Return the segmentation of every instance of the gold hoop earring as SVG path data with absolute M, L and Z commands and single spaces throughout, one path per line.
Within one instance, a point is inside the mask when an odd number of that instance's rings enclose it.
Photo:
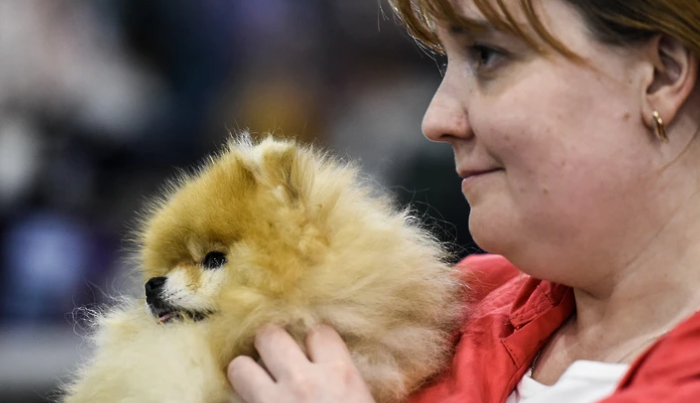
M 657 137 L 661 140 L 666 143 L 669 141 L 666 132 L 664 123 L 657 110 L 652 113 L 653 119 L 653 124 L 655 133 Z

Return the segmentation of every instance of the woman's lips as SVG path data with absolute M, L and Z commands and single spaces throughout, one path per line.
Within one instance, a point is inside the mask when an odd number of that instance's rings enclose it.
M 459 174 L 463 177 L 462 186 L 463 191 L 468 188 L 474 184 L 474 183 L 479 181 L 483 178 L 491 174 L 501 170 L 502 169 L 489 169 L 491 170 L 474 171 L 470 171 Z

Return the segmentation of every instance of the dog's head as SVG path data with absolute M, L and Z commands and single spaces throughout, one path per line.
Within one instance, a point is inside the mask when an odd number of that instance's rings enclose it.
M 146 301 L 151 312 L 162 323 L 180 319 L 200 320 L 220 312 L 231 315 L 237 311 L 253 309 L 261 297 L 293 292 L 291 284 L 297 281 L 304 270 L 324 253 L 325 236 L 322 228 L 324 204 L 329 205 L 328 199 L 316 205 L 309 203 L 310 184 L 317 170 L 309 165 L 314 163 L 313 153 L 292 143 L 268 139 L 254 146 L 247 138 L 230 144 L 226 151 L 210 160 L 200 171 L 177 181 L 165 197 L 151 208 L 139 237 L 141 245 L 140 258 L 144 273 Z

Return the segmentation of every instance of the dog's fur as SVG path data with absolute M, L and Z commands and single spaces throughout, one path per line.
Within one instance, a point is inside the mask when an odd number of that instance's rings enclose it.
M 377 197 L 359 180 L 355 169 L 309 148 L 268 138 L 256 145 L 244 135 L 195 174 L 183 178 L 150 210 L 140 234 L 140 265 L 144 281 L 156 277 L 167 277 L 159 298 L 176 312 L 168 315 L 139 299 L 102 316 L 95 331 L 96 354 L 66 389 L 65 403 L 153 402 L 220 403 L 237 400 L 225 376 L 226 364 L 240 354 L 255 355 L 253 340 L 256 330 L 266 323 L 283 325 L 302 346 L 305 333 L 317 323 L 329 324 L 340 333 L 378 403 L 399 402 L 447 364 L 451 353 L 452 335 L 463 312 L 459 307 L 463 290 L 455 270 L 444 262 L 445 255 L 440 245 L 405 212 L 398 212 L 387 198 Z M 205 258 L 212 251 L 225 255 L 226 263 Z

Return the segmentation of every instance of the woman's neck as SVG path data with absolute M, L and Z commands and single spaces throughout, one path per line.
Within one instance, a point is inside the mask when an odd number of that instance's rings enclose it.
M 589 360 L 613 363 L 630 363 L 653 342 L 700 309 L 700 191 L 689 191 L 685 200 L 669 213 L 649 242 L 626 264 L 604 270 L 612 274 L 584 287 L 574 287 L 576 314 L 556 332 L 541 352 L 534 378 L 543 383 L 552 385 L 575 360 Z
M 672 212 L 646 247 L 627 264 L 610 271 L 616 273 L 604 287 L 579 288 L 575 290 L 577 313 L 570 330 L 581 342 L 596 345 L 603 349 L 629 348 L 630 345 L 666 332 L 700 309 L 700 192 L 695 191 Z M 614 354 L 607 359 L 614 359 Z
M 700 173 L 697 168 L 697 161 L 700 156 L 700 141 L 694 138 L 678 155 L 670 157 L 671 163 L 646 178 L 641 185 L 648 197 L 643 204 L 632 206 L 637 212 L 635 229 L 628 228 L 627 232 L 637 232 L 624 234 L 620 239 L 630 239 L 635 244 L 627 245 L 622 240 L 608 256 L 617 255 L 618 260 L 610 263 L 615 266 L 599 268 L 597 283 L 574 288 L 578 315 L 574 324 L 580 332 L 598 334 L 604 339 L 613 338 L 618 332 L 622 339 L 636 335 L 644 336 L 667 329 L 700 309 Z

